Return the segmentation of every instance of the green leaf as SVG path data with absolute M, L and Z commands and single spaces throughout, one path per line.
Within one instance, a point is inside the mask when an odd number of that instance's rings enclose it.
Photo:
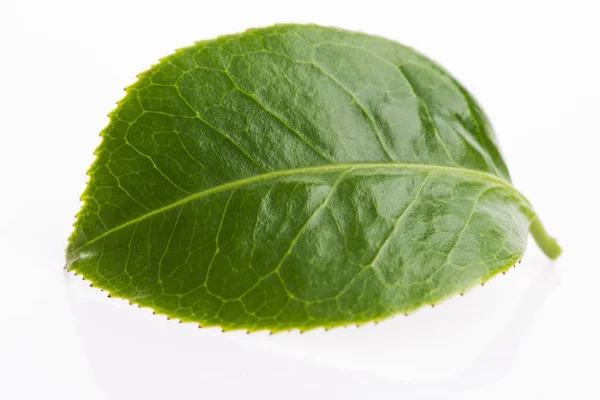
M 530 227 L 541 248 L 553 259 L 561 250 L 545 232 L 529 202 L 512 185 L 489 121 L 470 94 L 442 68 L 408 47 L 379 37 L 310 25 L 281 25 L 201 42 L 172 54 L 141 75 L 112 113 L 100 145 L 67 252 L 67 266 L 111 294 L 179 319 L 227 329 L 269 330 L 306 329 L 380 320 L 398 313 L 406 313 L 464 291 L 513 266 L 523 255 Z

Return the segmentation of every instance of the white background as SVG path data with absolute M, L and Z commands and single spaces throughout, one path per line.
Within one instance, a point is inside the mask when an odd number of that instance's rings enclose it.
M 595 1 L 536 2 L 444 1 L 293 1 L 58 1 L 0 1 L 0 399 L 130 399 L 201 398 L 288 399 L 377 398 L 410 399 L 600 399 L 598 386 L 600 330 L 598 326 L 600 270 L 598 255 L 600 228 L 598 187 L 600 130 L 600 32 Z M 445 66 L 475 94 L 493 122 L 516 186 L 529 197 L 547 226 L 564 247 L 564 256 L 552 264 L 531 242 L 522 264 L 465 295 L 407 317 L 399 316 L 381 324 L 305 333 L 263 334 L 226 333 L 171 321 L 107 296 L 63 270 L 64 250 L 87 178 L 85 174 L 109 112 L 138 73 L 150 67 L 158 58 L 194 41 L 278 22 L 314 22 L 386 36 L 419 49 Z

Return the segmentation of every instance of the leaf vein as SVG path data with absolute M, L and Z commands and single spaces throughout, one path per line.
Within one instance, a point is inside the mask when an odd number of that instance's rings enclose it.
M 115 227 L 109 229 L 100 235 L 90 240 L 73 251 L 77 250 L 94 243 L 112 233 L 153 216 L 185 204 L 189 202 L 212 194 L 250 184 L 274 178 L 314 173 L 321 173 L 332 172 L 349 168 L 354 166 L 354 170 L 361 169 L 385 169 L 414 170 L 429 171 L 441 173 L 460 174 L 472 176 L 477 179 L 490 181 L 501 184 L 505 186 L 528 204 L 530 204 L 523 195 L 513 187 L 510 183 L 499 177 L 485 172 L 469 169 L 449 166 L 403 163 L 349 163 L 343 164 L 314 166 L 277 171 L 252 176 L 233 181 L 194 193 L 184 198 L 143 215 L 125 222 Z

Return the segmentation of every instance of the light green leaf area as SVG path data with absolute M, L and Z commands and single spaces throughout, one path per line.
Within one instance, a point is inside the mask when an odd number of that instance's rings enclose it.
M 113 295 L 181 320 L 228 329 L 267 330 L 309 329 L 381 320 L 398 313 L 407 313 L 464 291 L 513 266 L 523 255 L 530 227 L 543 250 L 554 259 L 561 251 L 545 232 L 530 204 L 513 186 L 487 117 L 467 91 L 439 66 L 408 47 L 379 37 L 310 25 L 281 25 L 201 42 L 172 54 L 141 75 L 112 113 L 102 137 L 67 252 L 67 267 Z

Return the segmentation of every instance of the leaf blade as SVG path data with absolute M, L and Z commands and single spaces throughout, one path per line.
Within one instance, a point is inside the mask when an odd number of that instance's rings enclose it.
M 487 118 L 467 91 L 440 67 L 413 50 L 382 38 L 317 26 L 289 25 L 260 29 L 203 42 L 178 51 L 141 75 L 112 114 L 100 145 L 67 252 L 67 266 L 109 292 L 176 318 L 233 329 L 305 329 L 381 319 L 439 301 L 464 290 L 512 266 L 522 256 L 531 222 L 536 240 L 543 236 L 530 204 L 512 185 Z M 543 250 L 556 257 L 556 243 L 542 239 Z

